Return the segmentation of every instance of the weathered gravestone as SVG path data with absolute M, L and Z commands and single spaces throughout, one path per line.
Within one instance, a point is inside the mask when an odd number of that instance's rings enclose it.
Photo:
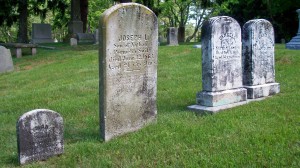
M 99 44 L 99 29 L 95 29 L 94 35 L 95 39 L 95 44 Z
M 167 41 L 167 45 L 172 46 L 177 46 L 178 44 L 178 28 L 172 27 L 171 26 L 168 30 Z
M 44 160 L 52 156 L 62 154 L 64 150 L 63 137 L 63 119 L 60 114 L 50 110 L 44 109 L 37 109 L 26 113 L 22 115 L 19 119 L 17 123 L 17 136 L 18 148 L 19 160 L 20 164 L 25 164 L 33 161 Z
M 5 48 L 6 47 L 0 46 L 0 73 L 5 72 L 13 71 L 14 69 L 13 63 L 10 50 Z
M 55 41 L 52 38 L 52 34 L 51 25 L 49 24 L 45 24 L 33 23 L 32 26 L 32 43 L 51 43 Z
M 70 46 L 77 46 L 77 39 L 75 38 L 70 38 Z
M 296 11 L 298 14 L 299 22 L 297 23 L 299 23 L 297 35 L 291 39 L 291 41 L 286 44 L 286 48 L 289 49 L 295 49 L 300 50 L 300 9 L 296 10 Z
M 217 16 L 219 17 L 214 17 L 205 22 L 202 28 L 202 83 L 203 91 L 199 92 L 196 99 L 197 105 L 188 106 L 189 109 L 204 112 L 212 113 L 224 109 L 229 108 L 246 103 L 247 97 L 247 90 L 243 88 L 242 78 L 241 51 L 241 29 L 237 21 L 230 17 L 224 16 Z
M 272 24 L 268 21 L 264 19 L 255 19 L 247 22 L 243 27 L 243 32 L 242 36 L 243 48 L 242 60 L 243 70 L 243 84 L 247 91 L 247 95 L 248 99 L 255 99 L 279 93 L 280 89 L 279 83 L 275 83 L 275 74 L 274 51 L 274 47 L 275 43 L 274 38 L 274 30 Z
M 157 78 L 158 31 L 157 18 L 153 12 L 145 6 L 135 3 L 125 3 L 116 5 L 110 8 L 103 13 L 100 18 L 99 41 L 100 48 L 99 50 L 100 92 L 100 126 L 102 138 L 106 141 L 114 137 L 130 132 L 138 130 L 148 123 L 156 120 L 157 108 L 156 104 Z

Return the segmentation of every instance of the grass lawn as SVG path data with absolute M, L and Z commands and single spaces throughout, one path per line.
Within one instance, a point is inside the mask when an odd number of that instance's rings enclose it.
M 60 113 L 64 119 L 64 135 L 65 151 L 63 155 L 24 166 L 25 167 L 296 167 L 300 167 L 300 50 L 286 50 L 284 45 L 276 45 L 276 80 L 281 86 L 281 92 L 274 96 L 263 100 L 226 110 L 215 115 L 198 116 L 185 109 L 189 105 L 195 104 L 196 92 L 201 90 L 201 49 L 194 49 L 191 44 L 183 44 L 176 47 L 160 46 L 159 51 L 157 104 L 158 108 L 157 123 L 148 126 L 139 131 L 125 135 L 104 143 L 99 139 L 98 70 L 98 51 L 96 46 L 90 45 L 84 45 L 75 47 L 59 44 L 55 50 L 50 50 L 39 48 L 36 57 L 26 55 L 19 59 L 14 58 L 15 72 L 0 74 L 0 167 L 18 167 L 18 160 L 16 136 L 16 122 L 23 113 L 39 108 L 50 109 Z

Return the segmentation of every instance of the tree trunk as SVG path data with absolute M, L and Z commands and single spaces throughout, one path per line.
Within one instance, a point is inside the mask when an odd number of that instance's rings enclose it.
M 178 42 L 184 42 L 185 40 L 185 27 L 180 26 L 178 29 Z
M 80 6 L 81 20 L 83 23 L 83 31 L 85 34 L 87 30 L 87 26 L 88 18 L 87 20 L 88 14 L 88 0 L 80 0 Z
M 29 40 L 28 39 L 27 33 L 28 31 L 27 27 L 28 25 L 27 19 L 28 15 L 28 4 L 27 0 L 19 0 L 19 25 L 18 36 L 18 40 L 16 40 L 20 43 L 28 43 Z

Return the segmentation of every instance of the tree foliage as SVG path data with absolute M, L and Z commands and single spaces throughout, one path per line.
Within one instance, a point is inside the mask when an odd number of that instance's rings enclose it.
M 220 11 L 222 15 L 228 15 L 234 18 L 239 22 L 241 26 L 247 21 L 252 19 L 261 18 L 269 20 L 273 24 L 275 31 L 275 38 L 278 43 L 282 38 L 287 40 L 296 35 L 297 30 L 298 26 L 298 20 L 297 16 L 296 9 L 300 7 L 300 1 L 272 0 L 229 0 L 227 4 L 226 8 L 224 8 Z M 217 0 L 218 4 L 223 0 Z

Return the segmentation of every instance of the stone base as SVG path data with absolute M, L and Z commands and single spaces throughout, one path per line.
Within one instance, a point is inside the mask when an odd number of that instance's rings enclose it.
M 220 106 L 212 107 L 205 106 L 199 105 L 192 105 L 187 107 L 188 109 L 196 112 L 200 114 L 213 114 L 225 109 L 232 108 L 238 106 L 243 105 L 247 103 L 247 101 L 243 101 L 243 102 L 234 103 Z
M 300 34 L 297 34 L 297 36 L 293 37 L 290 42 L 286 44 L 286 48 L 289 49 L 291 49 L 300 50 Z
M 242 102 L 247 100 L 247 90 L 244 88 L 239 88 L 235 89 L 227 90 L 223 91 L 213 92 L 204 91 L 197 93 L 197 96 L 196 101 L 198 105 L 206 106 L 209 107 L 213 107 L 226 105 L 234 103 Z
M 280 92 L 280 84 L 278 83 L 271 83 L 267 84 L 254 86 L 244 86 L 247 90 L 247 98 L 250 99 L 255 99 L 269 96 L 274 95 Z

